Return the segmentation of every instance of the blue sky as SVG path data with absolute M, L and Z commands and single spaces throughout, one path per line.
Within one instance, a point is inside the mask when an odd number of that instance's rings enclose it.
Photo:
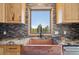
M 49 10 L 47 11 L 32 11 L 31 14 L 31 24 L 32 28 L 36 28 L 39 24 L 42 24 L 43 27 L 48 26 L 46 25 L 50 26 L 50 11 Z

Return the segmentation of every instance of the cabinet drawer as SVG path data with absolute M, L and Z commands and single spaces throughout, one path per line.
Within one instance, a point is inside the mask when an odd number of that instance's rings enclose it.
M 13 46 L 15 47 L 7 47 L 6 50 L 9 51 L 20 51 L 20 47 Z
M 20 54 L 20 50 L 21 50 L 20 46 L 6 46 L 6 54 Z

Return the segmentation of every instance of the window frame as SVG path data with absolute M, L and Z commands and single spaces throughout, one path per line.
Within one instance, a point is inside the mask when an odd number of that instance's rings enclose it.
M 53 31 L 53 8 L 50 7 L 46 8 L 48 7 L 44 8 L 29 8 L 28 10 L 28 14 L 29 16 L 28 19 L 29 17 L 28 22 L 28 32 L 29 36 L 39 36 L 39 34 L 35 34 L 31 33 L 31 11 L 34 10 L 50 10 L 50 33 L 48 34 L 41 34 L 44 36 L 51 36 L 53 33 L 52 29 Z

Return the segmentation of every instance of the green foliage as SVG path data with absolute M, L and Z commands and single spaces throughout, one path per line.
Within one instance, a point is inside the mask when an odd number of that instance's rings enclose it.
M 45 27 L 43 29 L 41 24 L 39 24 L 37 28 L 31 28 L 32 33 L 41 33 L 46 34 L 44 33 L 49 33 L 50 30 L 48 25 Z

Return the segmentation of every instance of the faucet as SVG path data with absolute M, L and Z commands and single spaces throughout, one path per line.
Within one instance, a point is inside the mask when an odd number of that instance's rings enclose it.
M 39 24 L 37 30 L 38 34 L 39 32 L 39 37 L 42 38 L 42 26 L 43 25 Z

